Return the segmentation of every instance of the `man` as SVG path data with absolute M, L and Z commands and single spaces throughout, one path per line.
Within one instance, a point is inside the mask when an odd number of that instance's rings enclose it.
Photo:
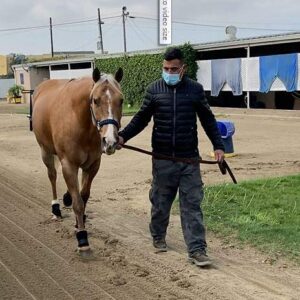
M 189 158 L 199 158 L 197 131 L 197 114 L 206 133 L 212 142 L 217 160 L 222 161 L 224 157 L 224 147 L 217 126 L 215 118 L 206 100 L 202 86 L 185 75 L 186 67 L 183 61 L 183 54 L 179 48 L 169 48 L 164 55 L 162 78 L 150 84 L 147 90 L 143 104 L 131 121 L 119 134 L 119 145 L 121 146 L 144 129 L 152 118 L 154 122 L 152 136 L 152 144 L 153 152 L 174 157 Z M 206 254 L 205 229 L 203 223 L 203 216 L 200 206 L 203 196 L 202 184 L 199 164 L 196 165 L 166 160 L 153 159 L 152 164 L 153 179 L 150 194 L 150 200 L 152 204 L 151 214 L 150 231 L 153 238 L 153 244 L 157 251 L 164 252 L 168 250 L 165 238 L 169 221 L 171 207 L 179 188 L 180 209 L 182 230 L 191 262 L 199 266 L 211 265 L 211 261 Z

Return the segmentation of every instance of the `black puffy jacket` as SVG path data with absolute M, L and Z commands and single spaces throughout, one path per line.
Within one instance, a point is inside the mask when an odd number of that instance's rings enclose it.
M 154 152 L 170 156 L 181 157 L 199 157 L 197 131 L 197 114 L 207 135 L 211 141 L 215 150 L 220 149 L 224 150 L 224 146 L 218 130 L 215 118 L 207 102 L 202 85 L 186 76 L 184 76 L 180 83 L 175 86 L 168 86 L 163 79 L 158 80 L 149 85 L 147 89 L 144 101 L 140 109 L 136 114 L 131 121 L 119 134 L 123 137 L 125 142 L 132 138 L 144 129 L 150 121 L 152 116 L 154 122 L 152 136 L 152 147 Z

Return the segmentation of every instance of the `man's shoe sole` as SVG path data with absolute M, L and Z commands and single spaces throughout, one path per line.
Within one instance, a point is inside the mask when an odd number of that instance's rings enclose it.
M 188 259 L 191 263 L 197 265 L 195 266 L 205 267 L 203 266 L 208 266 L 212 265 L 212 261 L 208 260 L 210 261 L 206 261 L 200 262 L 193 258 L 188 258 Z

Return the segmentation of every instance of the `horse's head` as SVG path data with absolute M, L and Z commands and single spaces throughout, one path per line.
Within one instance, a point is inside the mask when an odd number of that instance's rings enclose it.
M 119 83 L 123 76 L 123 71 L 120 67 L 114 76 L 106 74 L 101 75 L 99 70 L 96 68 L 93 72 L 94 85 L 91 92 L 90 97 L 91 104 L 90 105 L 93 123 L 99 131 L 101 138 L 102 151 L 109 155 L 114 153 L 118 140 L 118 129 L 120 128 L 120 124 L 122 113 L 122 107 L 123 97 Z

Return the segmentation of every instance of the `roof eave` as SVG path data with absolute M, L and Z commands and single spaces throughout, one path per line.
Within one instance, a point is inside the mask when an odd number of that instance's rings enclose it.
M 260 46 L 275 44 L 282 44 L 291 42 L 295 43 L 296 42 L 300 42 L 300 33 L 293 33 L 295 34 L 281 35 L 271 36 L 252 38 L 240 39 L 224 41 L 208 43 L 204 44 L 193 44 L 194 49 L 200 51 L 207 51 L 223 49 L 232 48 L 240 48 Z

